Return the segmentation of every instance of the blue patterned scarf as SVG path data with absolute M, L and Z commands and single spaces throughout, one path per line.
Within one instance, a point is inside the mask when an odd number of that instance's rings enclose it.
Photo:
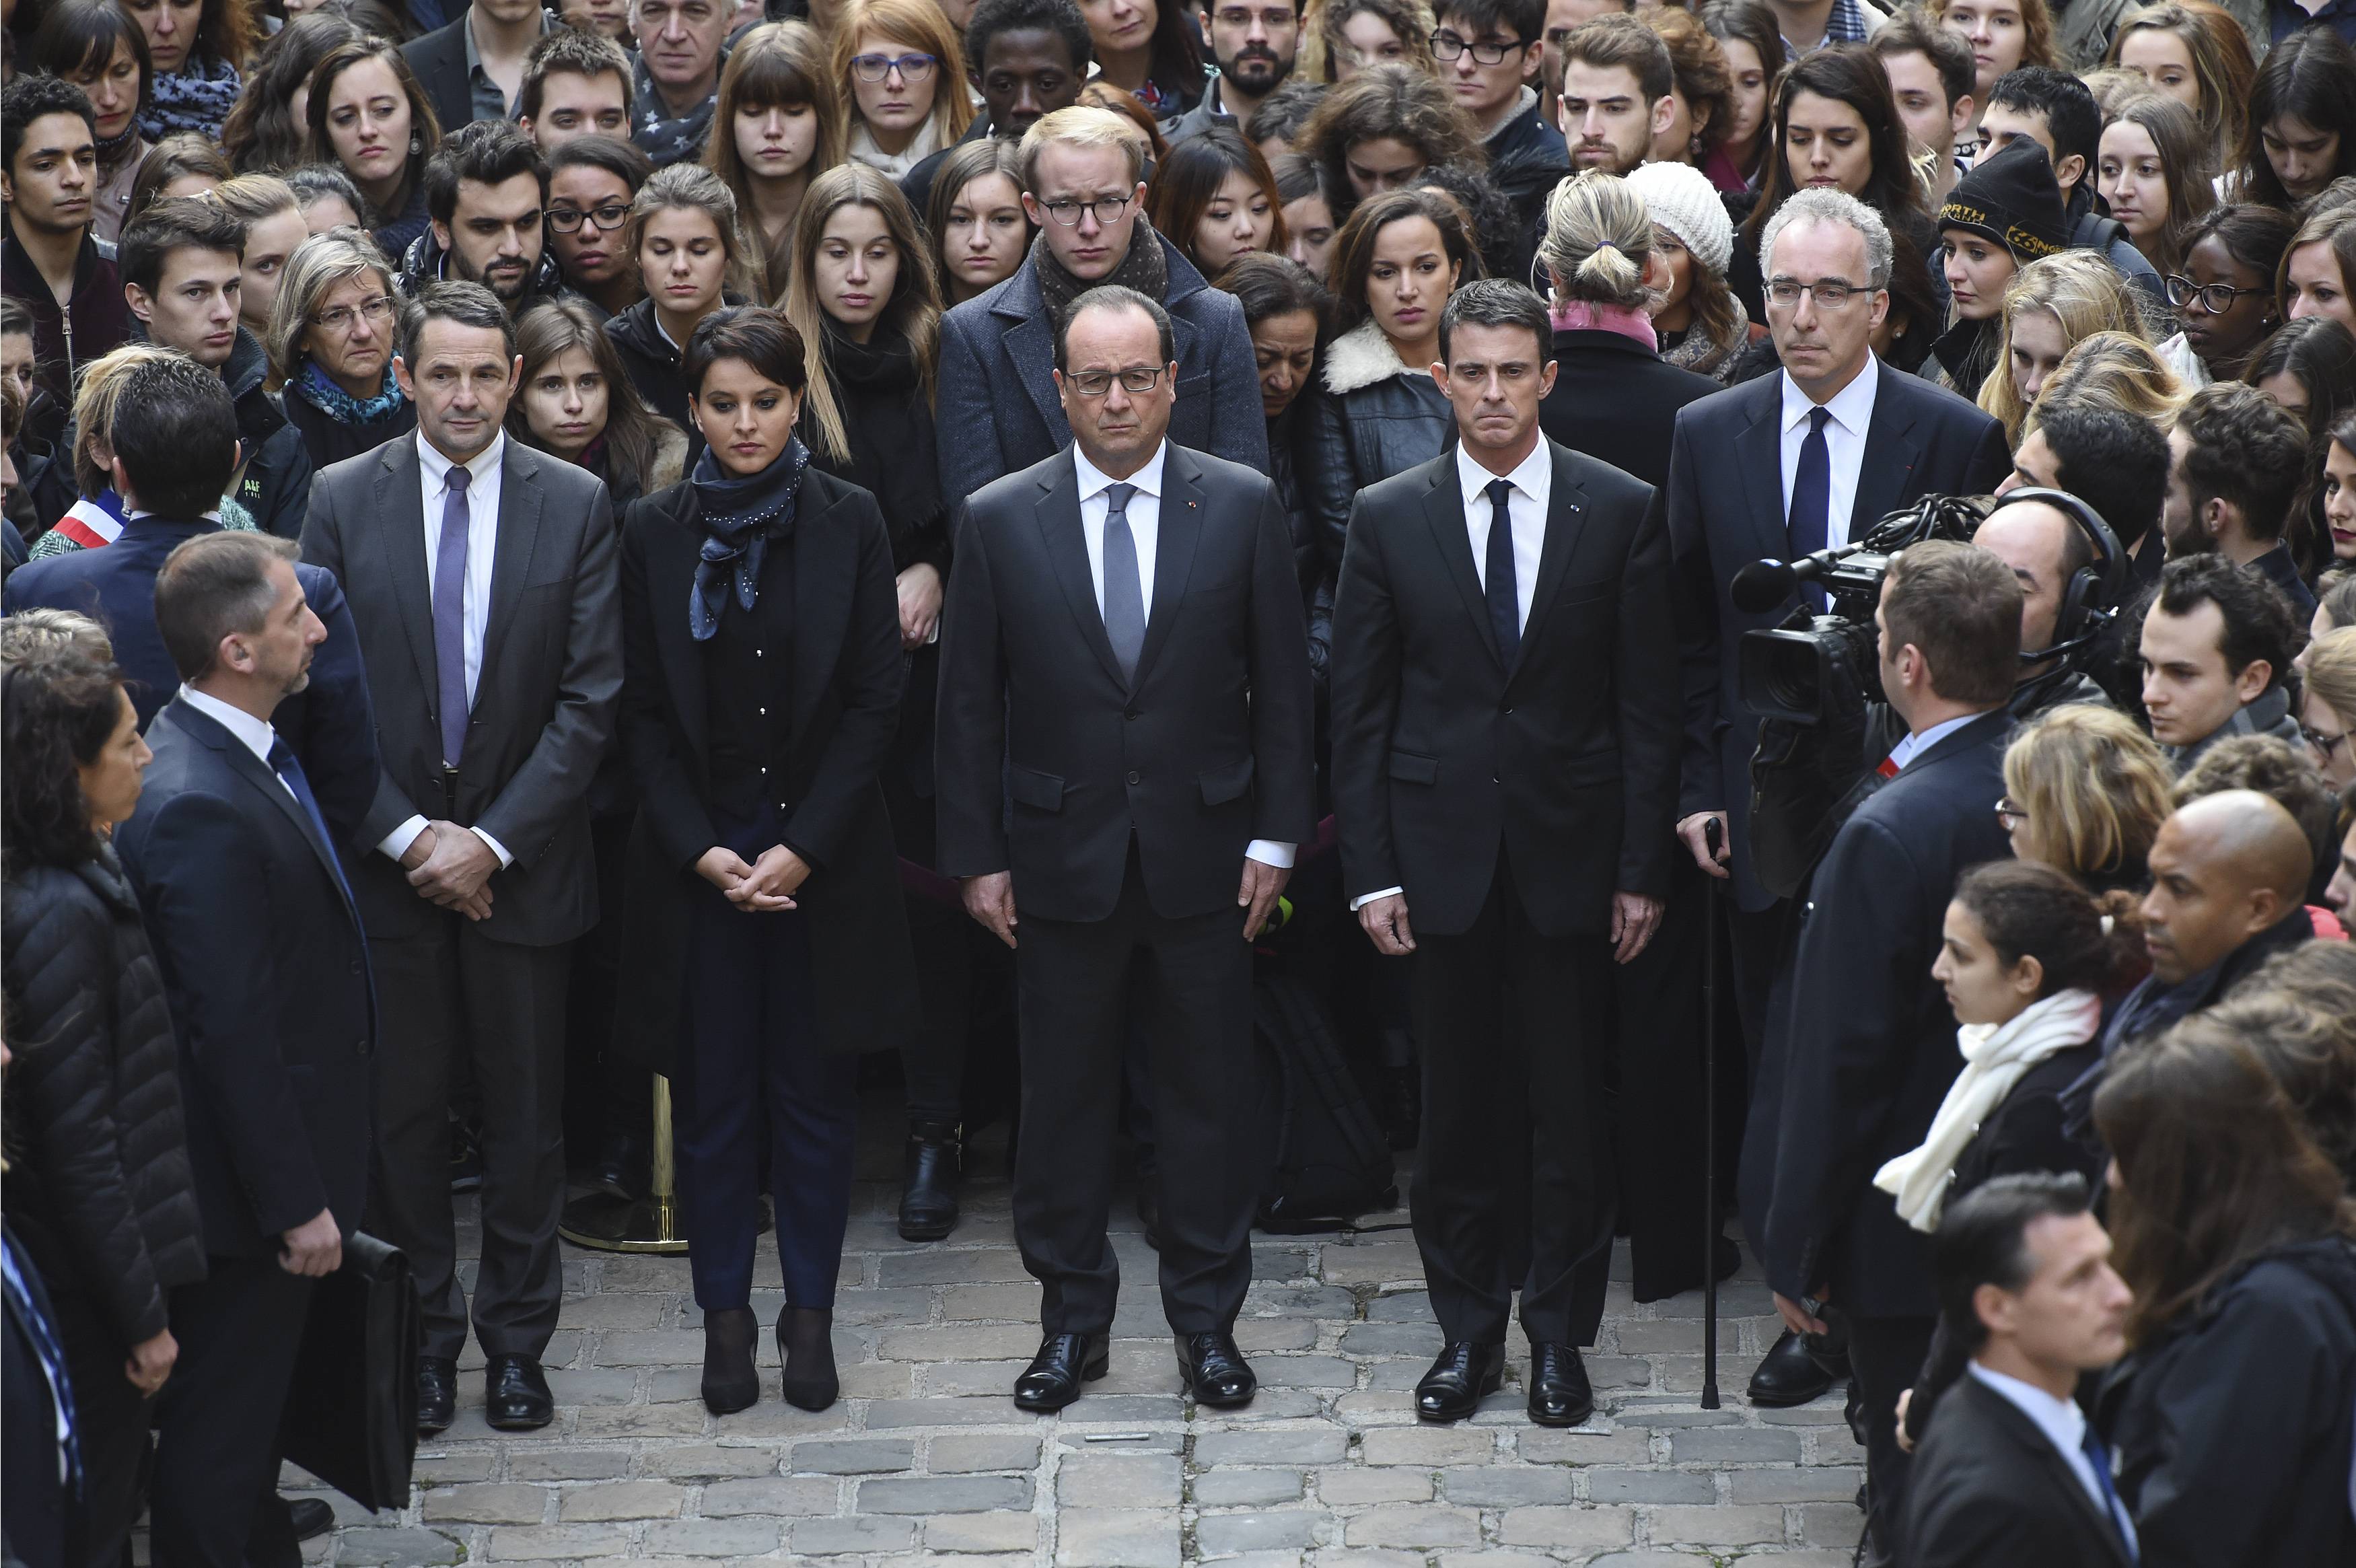
M 305 360 L 302 371 L 286 389 L 302 396 L 304 400 L 342 425 L 354 426 L 379 423 L 397 415 L 408 401 L 401 392 L 390 361 L 384 370 L 382 388 L 378 395 L 365 400 L 355 398 L 329 379 L 316 361 Z
M 691 478 L 699 499 L 701 525 L 705 532 L 689 607 L 690 631 L 695 641 L 708 640 L 717 634 L 720 617 L 728 604 L 732 580 L 734 598 L 747 613 L 755 609 L 766 542 L 789 532 L 794 521 L 799 483 L 810 455 L 798 437 L 790 437 L 785 450 L 764 471 L 746 477 L 729 476 L 708 447 L 699 457 Z
M 195 132 L 209 142 L 218 142 L 226 118 L 239 96 L 241 84 L 238 69 L 224 60 L 205 60 L 192 54 L 180 71 L 154 77 L 151 106 L 139 121 L 142 131 L 151 142 L 177 132 Z

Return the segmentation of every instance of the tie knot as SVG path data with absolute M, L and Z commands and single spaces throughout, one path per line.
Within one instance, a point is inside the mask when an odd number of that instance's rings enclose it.
M 454 464 L 448 468 L 445 478 L 445 488 L 450 490 L 463 491 L 469 488 L 472 475 L 465 466 Z
M 1829 408 L 1820 405 L 1811 408 L 1809 417 L 1812 435 L 1822 435 L 1830 418 Z
M 295 764 L 295 757 L 283 737 L 273 736 L 268 757 L 268 763 L 273 772 L 284 773 Z
M 1138 487 L 1125 482 L 1117 482 L 1108 486 L 1105 492 L 1108 505 L 1108 513 L 1125 515 L 1126 508 L 1137 492 Z
M 1513 486 L 1509 479 L 1499 478 L 1492 480 L 1483 488 L 1494 506 L 1503 507 L 1507 503 Z

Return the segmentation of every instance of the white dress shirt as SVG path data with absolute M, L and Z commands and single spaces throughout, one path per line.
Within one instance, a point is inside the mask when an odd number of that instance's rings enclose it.
M 2111 1518 L 2132 1550 L 2137 1541 L 2135 1528 L 2123 1504 L 2115 1509 L 2107 1502 L 2084 1448 L 2086 1421 L 2074 1401 L 2058 1399 L 2042 1388 L 1987 1368 L 1976 1359 L 1967 1364 L 1968 1374 L 2015 1406 L 2040 1430 L 2063 1458 L 2094 1503 L 2096 1512 Z
M 179 698 L 202 714 L 219 723 L 254 755 L 298 803 L 300 800 L 271 764 L 270 757 L 278 738 L 271 722 L 258 718 L 244 710 L 184 684 L 178 690 Z
M 1984 714 L 1970 714 L 1944 721 L 1917 735 L 1911 733 L 1900 740 L 1890 754 L 1890 761 L 1894 770 L 1902 770 L 1908 764 L 1954 731 Z
M 1863 370 L 1825 406 L 1830 413 L 1825 431 L 1829 464 L 1828 546 L 1839 546 L 1849 542 L 1852 512 L 1881 371 L 1878 357 L 1869 354 Z M 1782 389 L 1781 479 L 1783 518 L 1788 521 L 1795 474 L 1815 404 L 1786 372 L 1779 372 Z
M 1117 480 L 1097 469 L 1075 443 L 1072 449 L 1079 496 L 1079 510 L 1092 585 L 1101 617 L 1105 601 L 1104 565 L 1106 527 L 1110 509 L 1108 488 L 1119 482 L 1135 487 L 1123 512 L 1135 546 L 1141 598 L 1151 624 L 1158 550 L 1160 503 L 1163 489 L 1168 444 L 1165 439 L 1144 466 L 1123 480 Z M 1278 868 L 1290 868 L 1294 862 L 1295 845 L 1255 839 L 1246 847 L 1247 857 Z
M 462 585 L 461 611 L 466 690 L 470 707 L 478 687 L 488 623 L 502 486 L 505 437 L 503 433 L 467 464 L 468 531 L 465 580 Z M 422 517 L 429 606 L 438 575 L 439 553 L 448 475 L 454 465 L 420 433 L 413 439 L 421 462 Z M 413 815 L 387 835 L 377 847 L 397 862 L 429 823 L 423 815 Z M 494 853 L 504 869 L 513 858 L 497 840 L 478 827 L 472 830 Z

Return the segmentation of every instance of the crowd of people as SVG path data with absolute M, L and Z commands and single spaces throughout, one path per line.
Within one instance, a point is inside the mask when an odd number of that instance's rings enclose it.
M 760 1398 L 755 1239 L 769 1202 L 787 1304 L 773 1326 L 787 1402 L 826 1409 L 864 1055 L 895 1058 L 906 1121 L 897 1228 L 912 1242 L 954 1234 L 970 1130 L 1010 1120 L 1015 1237 L 1043 1303 L 1018 1407 L 1060 1411 L 1106 1370 L 1119 1271 L 1106 1232 L 1117 1190 L 1134 1191 L 1189 1398 L 1231 1409 L 1258 1387 L 1235 1336 L 1267 1191 L 1271 973 L 1344 1041 L 1347 1110 L 1414 1162 L 1408 1206 L 1444 1348 L 1412 1395 L 1421 1419 L 1462 1421 L 1502 1385 L 1518 1309 L 1529 1420 L 1582 1423 L 1615 1234 L 1646 1302 L 1734 1270 L 1733 1210 L 1785 1322 L 1747 1397 L 1791 1406 L 1847 1381 L 1871 1562 L 2272 1564 L 2356 1557 L 2356 11 L 2260 0 L 780 0 L 16 1 L 0 95 L 2 607 L 8 1549 L 27 1563 L 115 1563 L 144 1509 L 158 1563 L 289 1563 L 327 1520 L 275 1498 L 280 1417 L 312 1292 L 361 1230 L 405 1253 L 419 1290 L 418 1430 L 449 1426 L 470 1337 L 492 1428 L 547 1426 L 568 1181 L 633 1198 L 650 1186 L 659 1074 L 706 1355 L 701 1396 L 723 1417 Z M 1708 1189 L 1702 1095 L 1722 1070 L 1727 1193 Z M 1713 943 L 1726 952 L 1725 1061 L 1701 977 Z M 458 1192 L 479 1193 L 480 1256 L 460 1257 Z

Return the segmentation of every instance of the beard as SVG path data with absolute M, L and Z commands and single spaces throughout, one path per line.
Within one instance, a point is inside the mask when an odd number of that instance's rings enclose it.
M 1232 81 L 1239 89 L 1255 97 L 1266 97 L 1290 76 L 1295 61 L 1281 59 L 1258 46 L 1247 46 L 1247 49 L 1233 59 L 1218 61 L 1221 75 Z
M 511 305 L 525 293 L 536 266 L 536 260 L 503 266 L 497 263 L 490 268 L 478 270 L 455 247 L 448 253 L 453 270 L 460 280 L 480 284 L 489 288 L 503 303 Z

